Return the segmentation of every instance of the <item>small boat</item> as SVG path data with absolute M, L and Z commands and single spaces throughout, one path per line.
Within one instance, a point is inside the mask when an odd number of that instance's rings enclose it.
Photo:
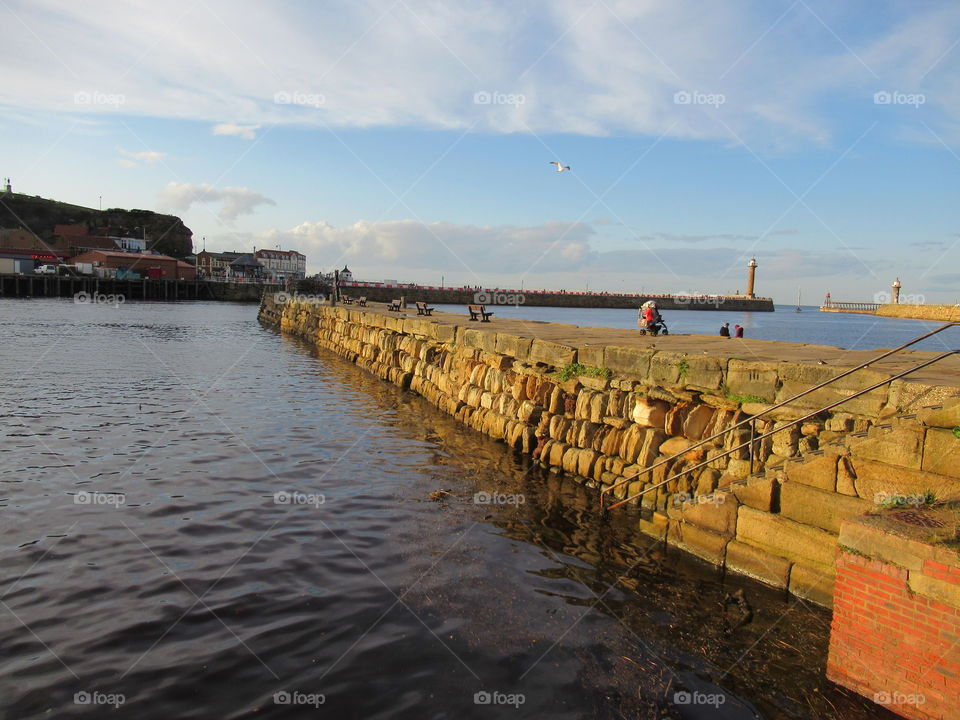
M 801 299 L 801 292 L 799 288 L 798 289 L 798 294 L 797 305 L 795 311 L 796 313 L 802 312 L 802 309 L 800 305 Z

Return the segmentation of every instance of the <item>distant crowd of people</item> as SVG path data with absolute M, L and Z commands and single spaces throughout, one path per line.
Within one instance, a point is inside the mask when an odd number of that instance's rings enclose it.
M 721 326 L 719 333 L 720 336 L 730 338 L 731 336 L 731 332 L 728 321 Z M 734 337 L 740 338 L 744 338 L 744 328 L 737 323 L 734 328 Z

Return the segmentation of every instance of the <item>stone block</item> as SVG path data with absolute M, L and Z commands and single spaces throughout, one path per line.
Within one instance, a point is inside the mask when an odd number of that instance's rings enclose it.
M 855 481 L 856 477 L 851 460 L 847 456 L 838 456 L 836 492 L 844 495 L 853 496 L 857 496 Z
M 682 402 L 672 407 L 668 412 L 665 419 L 665 431 L 672 437 L 683 435 L 683 426 L 689 413 L 694 408 L 691 403 Z
M 941 403 L 941 407 L 929 407 L 920 409 L 917 413 L 917 420 L 927 426 L 951 429 L 956 426 L 960 425 L 960 398 L 951 398 Z
M 632 416 L 633 421 L 639 425 L 644 426 L 660 428 L 664 428 L 666 416 L 670 406 L 666 403 L 662 401 L 656 400 L 644 396 L 636 398 Z
M 719 479 L 721 475 L 718 470 L 711 468 L 705 468 L 700 473 L 697 479 L 697 483 L 695 492 L 697 496 L 707 495 L 713 492 L 718 486 Z
M 715 565 L 723 566 L 727 543 L 731 540 L 730 536 L 724 535 L 692 524 L 671 522 L 670 534 L 677 546 Z
M 937 428 L 928 429 L 924 440 L 922 466 L 923 470 L 953 477 L 960 478 L 960 438 L 954 435 L 952 430 Z
M 800 428 L 796 425 L 790 425 L 788 428 L 788 422 L 777 422 L 774 429 L 778 431 L 771 436 L 773 453 L 783 457 L 794 457 L 797 453 L 800 434 Z
M 535 339 L 532 343 L 529 355 L 529 360 L 558 368 L 562 368 L 577 361 L 577 349 L 573 347 L 539 339 Z
M 914 541 L 901 537 L 873 524 L 852 519 L 842 523 L 839 535 L 839 546 L 849 549 L 860 555 L 912 571 L 920 571 L 930 552 L 930 548 Z
M 784 463 L 784 473 L 789 481 L 808 485 L 831 493 L 835 492 L 837 483 L 837 472 L 838 456 L 825 454 L 807 458 L 800 462 Z
M 462 343 L 467 346 L 490 352 L 495 352 L 496 348 L 496 333 L 480 330 L 467 329 L 462 332 Z
M 606 346 L 604 350 L 604 360 L 603 365 L 615 372 L 639 378 L 645 378 L 649 377 L 650 361 L 655 351 L 636 348 L 613 346 Z
M 779 402 L 790 399 L 814 386 L 837 376 L 845 369 L 831 365 L 822 365 L 803 363 L 785 362 L 779 364 L 778 370 L 781 386 L 776 399 Z M 796 406 L 810 410 L 814 410 L 847 398 L 854 393 L 890 376 L 866 368 L 811 393 L 795 401 Z M 841 406 L 845 412 L 861 415 L 876 417 L 887 402 L 889 392 L 887 387 L 881 387 L 863 396 L 849 400 Z
M 532 343 L 532 339 L 505 333 L 496 333 L 495 351 L 519 360 L 524 360 L 528 359 Z
M 618 453 L 628 464 L 636 462 L 644 441 L 645 430 L 637 425 L 631 425 L 622 435 Z
M 661 454 L 669 456 L 681 454 L 695 442 L 685 437 L 670 437 L 662 443 L 660 450 Z
M 739 509 L 737 525 L 737 539 L 753 546 L 795 562 L 802 563 L 812 567 L 819 565 L 833 567 L 837 543 L 837 536 L 824 530 L 799 523 L 781 516 L 763 512 L 742 504 Z
M 722 385 L 727 368 L 728 360 L 725 358 L 698 355 L 686 357 L 687 369 L 680 380 L 685 387 L 707 391 L 718 390 Z
M 592 345 L 590 346 L 582 346 L 578 348 L 578 361 L 585 365 L 600 368 L 605 367 L 605 361 L 604 356 L 605 346 L 601 345 Z
M 833 606 L 833 594 L 835 575 L 833 564 L 808 566 L 796 563 L 791 568 L 790 573 L 789 590 L 792 594 L 828 608 Z
M 844 519 L 861 515 L 873 509 L 874 504 L 857 497 L 852 497 L 832 492 L 826 492 L 806 484 L 787 481 L 780 487 L 780 515 L 801 523 L 820 528 L 839 535 L 841 523 Z
M 726 384 L 729 393 L 736 395 L 757 397 L 766 402 L 772 402 L 776 397 L 779 386 L 778 363 L 758 361 L 748 361 L 736 359 L 731 359 L 728 364 Z
M 674 385 L 679 383 L 681 379 L 681 363 L 685 361 L 687 356 L 685 353 L 669 352 L 655 352 L 651 359 L 650 364 L 649 378 L 652 382 L 670 385 Z
M 714 409 L 706 405 L 697 405 L 691 410 L 683 424 L 683 435 L 692 440 L 700 440 L 703 436 L 713 417 Z
M 659 454 L 663 443 L 666 438 L 666 434 L 662 430 L 649 428 L 644 431 L 644 439 L 635 462 L 642 467 L 648 467 L 654 463 Z
M 680 507 L 683 521 L 718 533 L 732 536 L 736 530 L 739 503 L 734 495 L 723 492 L 716 492 L 682 503 Z
M 590 399 L 589 410 L 589 418 L 591 422 L 597 423 L 601 423 L 607 412 L 608 396 L 603 393 L 597 393 Z
M 771 554 L 747 544 L 733 539 L 727 546 L 726 557 L 726 568 L 748 576 L 777 588 L 787 588 L 789 583 L 790 570 L 792 563 L 784 558 Z
M 928 491 L 933 491 L 940 500 L 960 499 L 960 483 L 954 478 L 927 471 L 909 469 L 854 457 L 850 459 L 855 474 L 854 483 L 857 495 L 866 500 L 877 503 L 892 495 L 921 495 Z
M 917 470 L 921 469 L 921 463 L 924 446 L 924 436 L 927 428 L 917 427 L 900 427 L 895 431 L 860 439 L 852 437 L 847 444 L 855 458 L 861 458 Z
M 764 512 L 777 512 L 779 508 L 779 484 L 774 478 L 766 477 L 755 478 L 750 476 L 745 482 L 732 485 L 730 489 L 737 498 L 740 503 Z

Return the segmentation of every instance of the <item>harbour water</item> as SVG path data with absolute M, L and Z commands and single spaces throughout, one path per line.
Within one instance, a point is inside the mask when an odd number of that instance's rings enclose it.
M 67 300 L 0 300 L 0 499 L 3 582 L 0 592 L 0 717 L 242 718 L 247 717 L 413 718 L 893 718 L 883 709 L 824 680 L 829 612 L 717 569 L 639 536 L 632 511 L 598 516 L 594 496 L 573 482 L 547 473 L 493 441 L 465 430 L 425 402 L 341 360 L 258 325 L 255 306 L 208 303 L 77 305 Z M 747 623 L 724 598 L 743 589 L 754 611 Z M 747 326 L 757 338 L 777 321 L 808 322 L 777 312 Z M 602 324 L 602 311 L 565 311 L 565 316 Z M 861 317 L 829 317 L 829 323 L 861 322 Z M 670 316 L 667 321 L 680 332 L 688 320 Z
M 758 339 L 834 346 L 852 350 L 864 350 L 895 347 L 941 325 L 943 323 L 880 317 L 864 314 L 822 313 L 815 306 L 804 306 L 799 314 L 795 306 L 777 305 L 775 313 L 733 312 L 706 310 L 667 311 L 662 314 L 671 334 L 696 334 L 717 335 L 723 322 L 729 322 L 731 331 L 737 323 L 745 327 L 745 337 Z M 637 312 L 631 310 L 539 307 L 520 305 L 498 305 L 487 307 L 495 313 L 494 317 L 522 318 L 534 321 L 563 323 L 587 327 L 606 327 L 626 329 L 637 329 Z M 945 351 L 952 340 L 942 335 L 924 341 L 912 348 L 918 350 Z M 465 307 L 452 305 L 437 305 L 438 309 L 465 314 Z

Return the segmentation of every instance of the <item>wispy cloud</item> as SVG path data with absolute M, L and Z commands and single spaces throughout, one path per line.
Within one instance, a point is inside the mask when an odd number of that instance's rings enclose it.
M 131 152 L 126 150 L 119 146 L 117 150 L 120 156 L 118 163 L 122 166 L 128 168 L 135 168 L 143 164 L 151 165 L 157 163 L 168 155 L 162 152 L 154 151 Z
M 219 203 L 221 206 L 217 214 L 224 222 L 231 224 L 241 215 L 252 214 L 260 205 L 276 205 L 274 201 L 246 187 L 226 187 L 219 190 L 208 184 L 198 184 L 171 182 L 159 194 L 158 203 L 161 208 L 176 213 L 186 213 L 196 203 Z
M 260 124 L 245 125 L 228 123 L 219 123 L 212 128 L 213 135 L 230 136 L 234 136 L 249 140 L 255 139 L 256 135 L 256 131 L 260 129 Z

